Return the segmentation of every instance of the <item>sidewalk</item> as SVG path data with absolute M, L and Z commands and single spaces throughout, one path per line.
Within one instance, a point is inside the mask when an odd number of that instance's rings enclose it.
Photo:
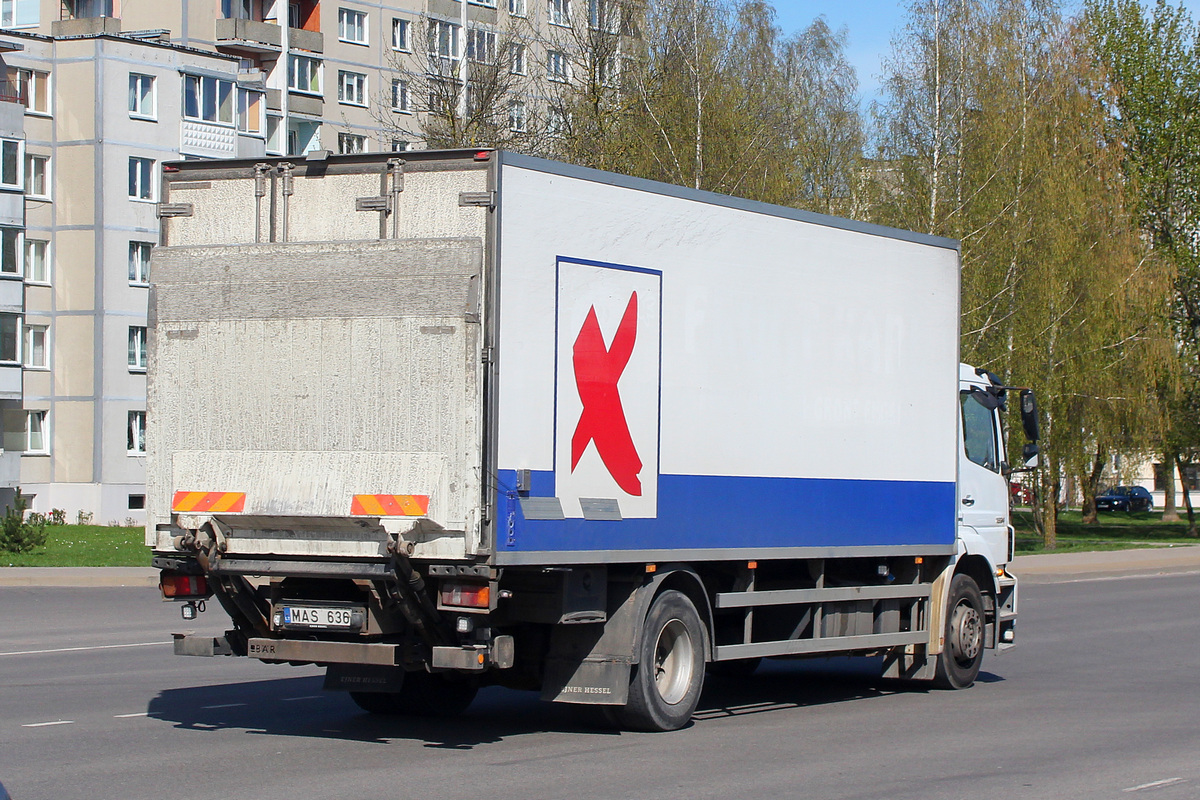
M 157 589 L 159 570 L 148 567 L 0 567 L 0 587 L 13 586 L 36 587 L 119 587 L 140 586 Z
M 1121 576 L 1189 573 L 1200 573 L 1200 545 L 1170 545 L 1150 548 L 1021 556 L 1014 557 L 1010 570 L 1020 580 L 1030 583 L 1052 583 Z
M 1011 570 L 1021 581 L 1031 583 L 1051 583 L 1119 576 L 1194 573 L 1200 574 L 1200 544 L 1165 546 L 1143 549 L 1019 556 L 1012 561 Z M 148 567 L 2 567 L 0 571 L 0 586 L 53 587 L 157 587 L 158 571 Z

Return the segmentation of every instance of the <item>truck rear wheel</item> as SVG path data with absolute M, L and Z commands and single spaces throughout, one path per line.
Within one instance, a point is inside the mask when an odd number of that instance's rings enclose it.
M 452 717 L 463 713 L 473 701 L 478 690 L 477 684 L 469 679 L 455 679 L 442 674 L 432 674 L 424 672 L 410 672 L 405 675 L 402 686 L 398 692 L 350 692 L 351 699 L 362 709 L 372 714 L 401 715 L 427 717 Z
M 946 689 L 959 689 L 969 687 L 978 676 L 983 658 L 985 622 L 982 595 L 976 582 L 969 575 L 959 574 L 953 577 L 948 598 L 945 625 L 945 641 L 943 650 L 938 657 L 934 686 Z
M 681 728 L 690 720 L 698 704 L 704 676 L 703 625 L 694 605 L 687 596 L 677 590 L 667 590 L 658 595 L 652 602 L 643 626 L 639 650 L 639 663 L 633 668 L 627 704 L 615 713 L 616 720 L 622 727 L 633 730 L 666 731 Z

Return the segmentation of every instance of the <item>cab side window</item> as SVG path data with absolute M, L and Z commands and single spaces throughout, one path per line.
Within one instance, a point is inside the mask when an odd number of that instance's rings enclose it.
M 995 414 L 971 396 L 970 392 L 962 392 L 960 396 L 964 447 L 969 460 L 990 470 L 999 472 L 999 460 L 997 450 L 995 428 Z

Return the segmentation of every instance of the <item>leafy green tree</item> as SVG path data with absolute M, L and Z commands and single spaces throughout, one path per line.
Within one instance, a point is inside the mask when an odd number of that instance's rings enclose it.
M 1123 168 L 1133 191 L 1138 223 L 1157 255 L 1176 271 L 1171 315 L 1178 344 L 1178 380 L 1160 382 L 1155 386 L 1166 417 L 1160 445 L 1168 488 L 1165 517 L 1176 518 L 1173 479 L 1177 467 L 1186 467 L 1200 447 L 1200 428 L 1195 423 L 1195 397 L 1200 396 L 1200 237 L 1198 231 L 1200 200 L 1200 54 L 1197 44 L 1200 34 L 1183 5 L 1175 7 L 1161 0 L 1148 10 L 1135 0 L 1087 0 L 1084 16 L 1088 35 L 1106 70 L 1104 88 L 1108 103 L 1108 141 L 1123 154 Z M 1189 496 L 1185 494 L 1190 520 L 1194 519 Z
M 1154 407 L 1145 390 L 1171 349 L 1162 329 L 1165 284 L 1160 261 L 1147 257 L 1128 207 L 1119 158 L 1105 143 L 1105 108 L 1095 92 L 1096 66 L 1077 30 L 1047 0 L 919 0 L 911 5 L 907 36 L 897 40 L 885 85 L 889 104 L 874 111 L 881 134 L 873 214 L 879 221 L 960 239 L 962 251 L 962 357 L 1037 390 L 1043 415 L 1043 468 L 1038 472 L 1039 519 L 1047 548 L 1056 544 L 1055 525 L 1065 480 L 1090 481 L 1096 460 L 1117 448 L 1139 447 Z

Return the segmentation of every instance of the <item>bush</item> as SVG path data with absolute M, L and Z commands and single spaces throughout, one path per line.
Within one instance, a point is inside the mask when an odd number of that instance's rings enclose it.
M 6 510 L 0 522 L 0 550 L 16 553 L 25 553 L 45 545 L 47 537 L 45 516 L 37 513 L 30 515 L 30 519 L 26 520 L 25 515 L 28 505 L 27 500 L 18 487 L 12 503 Z

